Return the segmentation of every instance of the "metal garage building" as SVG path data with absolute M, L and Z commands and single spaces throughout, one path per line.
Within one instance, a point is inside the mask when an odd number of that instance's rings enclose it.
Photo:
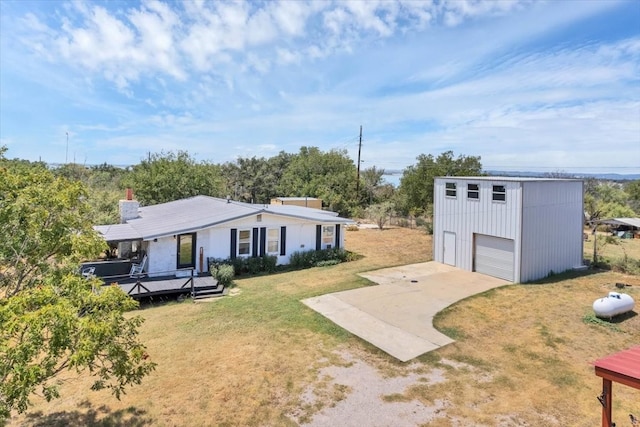
M 553 272 L 557 273 L 583 265 L 583 184 L 582 180 L 493 177 L 439 177 L 434 182 L 434 259 L 439 262 L 505 279 L 517 283 L 522 283 L 542 278 Z

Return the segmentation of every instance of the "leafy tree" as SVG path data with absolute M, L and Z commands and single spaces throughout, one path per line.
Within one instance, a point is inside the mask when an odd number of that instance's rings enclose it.
M 596 198 L 599 202 L 606 203 L 615 203 L 623 205 L 627 203 L 628 197 L 627 193 L 624 190 L 621 185 L 614 182 L 600 182 L 595 189 Z
M 598 204 L 599 217 L 603 219 L 606 218 L 627 218 L 635 216 L 635 212 L 629 206 L 625 205 L 615 202 L 607 202 Z
M 234 199 L 248 202 L 268 204 L 271 198 L 278 196 L 278 184 L 287 166 L 291 155 L 281 152 L 276 156 L 269 159 L 252 157 L 253 158 L 238 158 L 235 163 L 225 163 L 222 167 L 222 173 L 226 180 L 226 189 L 228 195 L 233 195 Z
M 433 189 L 435 177 L 444 176 L 476 176 L 482 174 L 482 168 L 479 156 L 467 156 L 461 155 L 455 158 L 453 151 L 448 151 L 441 154 L 436 158 L 431 154 L 427 155 L 422 154 L 417 157 L 417 164 L 408 167 L 403 171 L 403 175 L 400 181 L 399 191 L 403 196 L 404 204 L 401 208 L 405 214 L 411 211 L 418 213 L 423 213 L 429 210 L 430 205 L 433 203 Z
M 139 342 L 137 329 L 143 321 L 139 316 L 123 316 L 138 305 L 116 285 L 94 293 L 92 286 L 98 287 L 97 279 L 86 280 L 77 273 L 80 260 L 96 257 L 104 248 L 105 243 L 92 229 L 87 217 L 86 189 L 80 182 L 58 177 L 43 167 L 15 167 L 3 157 L 4 149 L 0 149 L 0 272 L 0 424 L 12 411 L 25 412 L 29 405 L 29 396 L 40 392 L 48 401 L 59 396 L 57 377 L 62 373 L 89 372 L 96 378 L 91 389 L 109 388 L 118 398 L 128 385 L 138 384 L 156 365 L 149 361 L 143 345 Z
M 346 150 L 331 150 L 327 152 L 322 152 L 316 147 L 301 147 L 300 152 L 292 157 L 286 169 L 278 186 L 278 191 L 281 196 L 298 197 L 306 196 L 320 198 L 328 205 L 329 209 L 344 215 L 348 215 L 357 203 L 355 199 L 355 183 L 357 176 L 356 168 L 353 162 L 348 156 Z
M 88 168 L 82 165 L 73 163 L 66 163 L 52 170 L 54 175 L 58 177 L 63 177 L 69 180 L 78 181 L 82 182 L 87 183 L 89 178 L 90 172 Z
M 373 204 L 388 200 L 393 196 L 394 189 L 392 185 L 386 183 L 383 177 L 385 173 L 384 169 L 373 166 L 362 171 L 361 174 L 361 192 L 360 199 L 365 204 Z
M 224 190 L 220 166 L 204 162 L 198 163 L 185 151 L 150 154 L 148 159 L 143 160 L 140 164 L 134 166 L 131 172 L 122 178 L 124 186 L 132 188 L 138 200 L 144 205 L 149 205 L 167 202 L 198 195 L 205 195 L 223 197 Z
M 602 219 L 616 217 L 632 217 L 636 216 L 636 212 L 634 208 L 638 203 L 634 201 L 634 187 L 633 182 L 624 186 L 618 183 L 605 181 L 594 181 L 586 180 L 585 185 L 584 205 L 586 213 L 592 218 L 598 218 Z
M 640 215 L 640 179 L 632 181 L 625 184 L 624 189 L 628 196 L 628 202 L 630 207 L 634 210 L 637 215 Z
M 376 223 L 381 231 L 384 227 L 384 226 L 389 218 L 394 212 L 394 204 L 389 201 L 377 204 L 371 205 L 366 209 L 366 211 L 368 218 L 376 222 Z

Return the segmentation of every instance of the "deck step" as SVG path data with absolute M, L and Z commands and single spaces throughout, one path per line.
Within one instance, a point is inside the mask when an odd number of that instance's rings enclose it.
M 221 296 L 226 295 L 226 289 L 221 285 L 215 286 L 217 287 L 199 288 L 195 289 L 194 295 L 194 299 L 200 299 L 204 298 L 217 297 Z

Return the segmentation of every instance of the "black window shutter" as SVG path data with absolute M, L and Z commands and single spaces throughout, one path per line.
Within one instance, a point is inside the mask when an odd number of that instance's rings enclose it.
M 254 258 L 258 256 L 258 234 L 259 229 L 257 228 L 253 228 L 252 249 L 252 257 L 254 257 Z
M 286 227 L 282 225 L 280 232 L 280 255 L 282 256 L 286 255 Z
M 335 247 L 337 250 L 340 246 L 341 237 L 340 234 L 340 224 L 336 224 L 335 229 Z
M 230 259 L 235 259 L 237 254 L 236 247 L 237 249 L 237 229 L 231 229 L 230 246 Z
M 317 225 L 316 228 L 316 250 L 321 250 L 321 245 L 322 231 L 322 227 L 321 225 Z
M 266 229 L 267 228 L 264 227 L 260 228 L 260 256 L 263 257 L 265 256 L 266 236 Z

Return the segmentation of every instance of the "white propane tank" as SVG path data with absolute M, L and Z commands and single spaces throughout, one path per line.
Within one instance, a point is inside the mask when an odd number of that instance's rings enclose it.
M 616 292 L 609 292 L 608 296 L 597 300 L 593 304 L 593 309 L 597 317 L 604 318 L 611 318 L 617 315 L 631 311 L 634 307 L 634 299 L 629 295 Z

